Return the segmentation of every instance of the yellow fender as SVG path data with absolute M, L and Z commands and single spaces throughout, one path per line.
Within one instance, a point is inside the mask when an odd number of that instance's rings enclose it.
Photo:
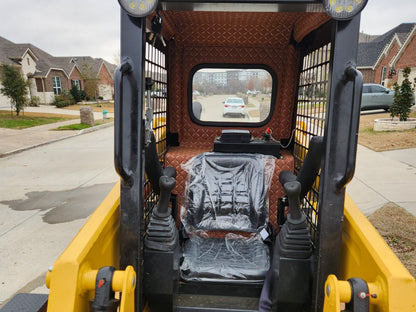
M 46 285 L 50 289 L 47 312 L 89 312 L 89 300 L 94 297 L 94 292 L 96 272 L 99 269 L 106 266 L 112 266 L 118 269 L 119 265 L 120 249 L 119 245 L 120 233 L 120 183 L 117 183 L 101 204 L 97 208 L 88 220 L 54 264 L 47 274 L 46 279 Z M 131 281 L 133 274 L 129 268 L 124 271 L 119 271 L 116 275 L 115 289 L 123 289 L 122 281 Z M 125 291 L 128 297 L 131 291 L 131 287 L 126 286 Z M 124 307 L 128 307 L 131 299 L 128 299 Z
M 360 278 L 368 283 L 369 295 L 370 311 L 389 311 L 412 312 L 416 311 L 416 281 L 410 274 L 376 230 L 346 194 L 344 215 L 340 273 L 338 278 L 334 275 L 330 275 L 327 279 L 325 286 L 324 312 L 339 312 L 341 303 L 349 303 L 351 296 L 351 290 L 347 280 L 351 278 Z

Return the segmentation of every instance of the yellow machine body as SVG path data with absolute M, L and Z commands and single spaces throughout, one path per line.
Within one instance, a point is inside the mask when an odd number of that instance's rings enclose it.
M 119 184 L 117 184 L 93 214 L 55 263 L 51 271 L 47 275 L 47 285 L 50 289 L 48 308 L 48 312 L 89 312 L 89 301 L 94 295 L 94 286 L 96 271 L 103 266 L 119 267 Z M 416 281 L 404 267 L 375 229 L 347 195 L 345 206 L 345 217 L 343 227 L 342 260 L 338 279 L 345 281 L 353 277 L 358 277 L 366 281 L 369 285 L 371 296 L 375 294 L 377 298 L 370 298 L 370 311 L 390 311 L 411 312 L 416 311 Z M 349 298 L 348 287 L 342 287 L 346 283 L 340 281 L 334 284 L 339 294 L 337 298 L 341 302 Z M 334 299 L 327 296 L 325 306 L 325 311 L 336 311 L 339 304 L 331 305 L 329 301 Z
M 47 274 L 46 283 L 50 290 L 48 305 L 48 311 L 89 311 L 89 300 L 94 298 L 95 271 L 105 266 L 119 267 L 119 259 L 120 211 L 119 207 L 120 195 L 120 187 L 118 182 L 104 200 L 98 207 L 55 263 Z

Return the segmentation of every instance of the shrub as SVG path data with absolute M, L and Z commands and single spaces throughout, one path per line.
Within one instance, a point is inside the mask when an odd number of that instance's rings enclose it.
M 81 90 L 79 90 L 79 88 L 75 85 L 73 86 L 72 87 L 70 91 L 70 95 L 71 94 L 75 102 L 76 103 L 81 102 L 82 98 L 81 100 Z
M 65 90 L 60 95 L 56 95 L 55 98 L 54 105 L 59 108 L 65 107 L 76 103 L 73 97 L 69 91 Z
M 80 93 L 81 102 L 83 100 L 87 100 L 87 94 L 85 90 L 80 90 L 79 94 Z
M 61 108 L 69 106 L 73 104 L 71 101 L 67 100 L 62 100 L 60 101 L 55 103 L 55 105 L 57 108 Z
M 40 98 L 36 96 L 32 96 L 29 102 L 29 106 L 34 107 L 39 107 L 40 103 Z
M 393 117 L 399 117 L 400 121 L 406 121 L 409 116 L 411 110 L 410 109 L 413 104 L 414 99 L 414 95 L 413 93 L 414 89 L 411 82 L 408 78 L 411 71 L 411 67 L 405 67 L 403 70 L 404 79 L 401 85 L 394 83 L 394 92 L 395 90 L 393 105 L 389 109 L 390 115 L 393 119 Z

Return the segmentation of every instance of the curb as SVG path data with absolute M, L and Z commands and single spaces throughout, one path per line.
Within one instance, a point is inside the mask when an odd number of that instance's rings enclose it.
M 103 129 L 114 125 L 114 121 L 108 123 L 96 126 L 91 127 L 86 129 L 80 130 L 76 133 L 60 138 L 55 139 L 39 143 L 33 145 L 27 146 L 20 148 L 7 152 L 2 153 L 0 154 L 0 158 L 3 158 L 25 151 L 35 148 L 53 143 L 67 139 L 75 137 L 80 135 L 89 133 Z M 61 130 L 64 131 L 66 130 Z

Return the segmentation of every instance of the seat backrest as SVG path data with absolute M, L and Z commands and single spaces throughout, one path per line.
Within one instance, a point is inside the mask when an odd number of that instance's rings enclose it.
M 184 165 L 184 169 L 188 171 L 188 179 L 185 191 L 185 199 L 181 212 L 181 219 L 187 231 L 199 230 L 208 231 L 234 231 L 255 232 L 268 223 L 268 192 L 274 169 L 274 157 L 270 156 L 254 154 L 203 153 L 197 156 Z

